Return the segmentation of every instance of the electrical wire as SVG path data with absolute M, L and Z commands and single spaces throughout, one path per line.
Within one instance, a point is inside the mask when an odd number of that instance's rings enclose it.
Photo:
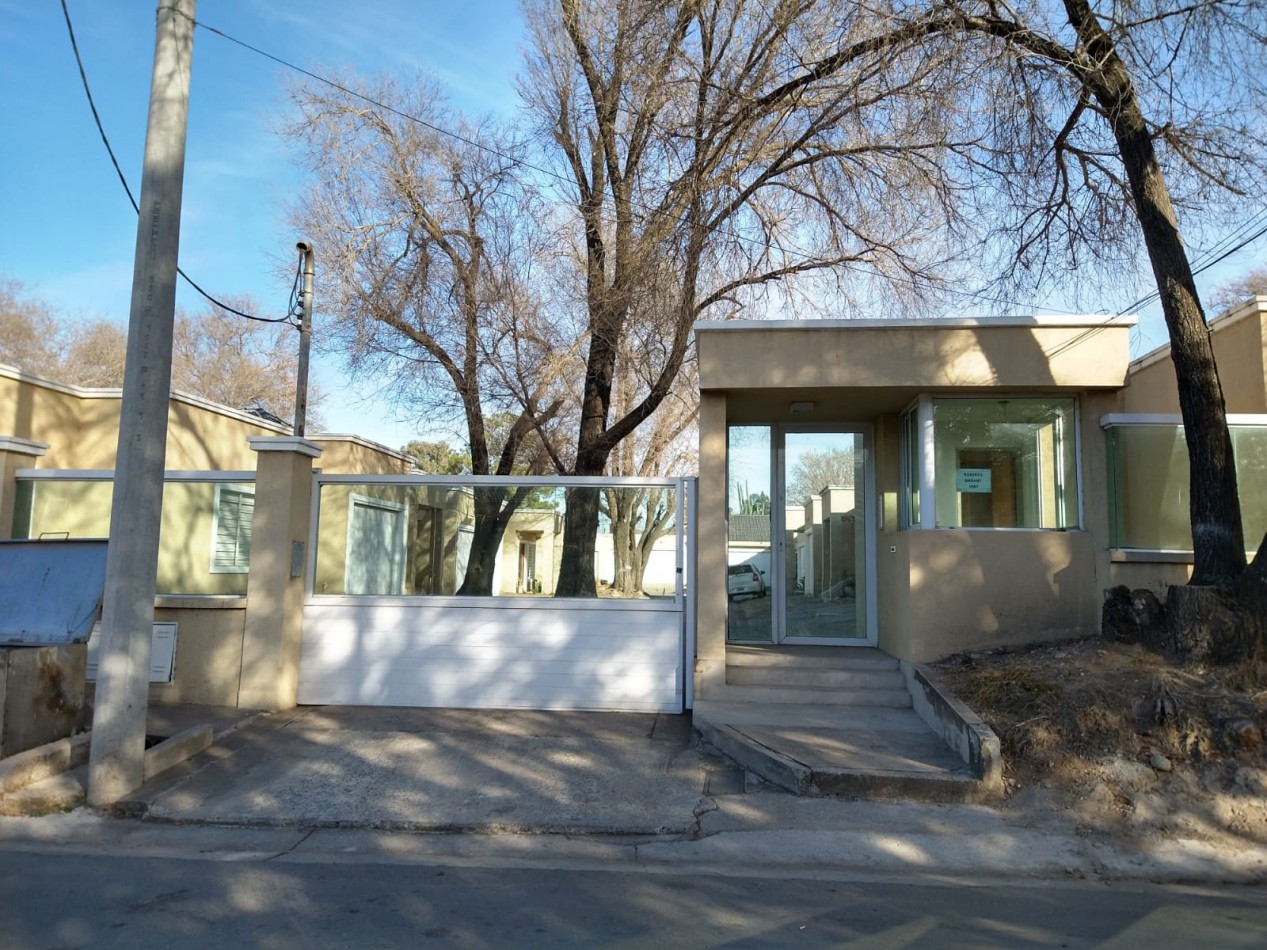
M 510 155 L 495 147 L 452 131 L 354 90 L 336 81 L 304 68 L 199 20 L 189 18 L 194 25 L 248 51 L 297 73 L 409 122 L 569 186 L 575 185 L 574 181 L 555 171 Z M 945 293 L 995 304 L 1008 302 L 1004 299 L 975 291 L 943 288 Z M 712 233 L 724 233 L 741 243 L 767 248 L 768 244 L 739 234 L 731 230 L 723 232 L 720 228 L 711 227 Z M 785 255 L 812 262 L 815 258 L 811 253 L 791 245 L 784 245 L 781 249 Z M 1024 305 L 1021 309 L 1059 313 L 1066 312 L 1056 308 Z M 644 206 L 640 210 L 649 215 L 665 213 Z M 841 263 L 842 268 L 853 269 L 848 263 Z
M 139 205 L 128 183 L 109 140 L 95 102 L 78 46 L 66 0 L 60 0 L 67 27 L 69 38 L 82 83 L 95 124 L 112 164 L 133 209 L 139 215 Z M 191 278 L 178 265 L 177 272 L 188 285 L 213 305 L 229 313 L 254 322 L 274 324 L 285 324 L 298 328 L 291 313 L 282 318 L 266 318 L 249 314 L 230 306 L 215 298 Z
M 1230 239 L 1230 236 L 1222 239 L 1206 254 L 1199 257 L 1204 258 L 1210 253 L 1217 253 L 1217 256 L 1194 265 L 1192 269 L 1193 276 L 1200 274 L 1263 237 L 1267 234 L 1267 225 L 1265 225 L 1226 250 L 1219 251 L 1220 246 Z M 1160 291 L 1154 291 L 1125 308 L 1125 312 L 1130 312 L 1154 302 L 1160 298 Z M 1232 234 L 1243 233 L 1247 227 L 1253 227 L 1257 222 L 1267 218 L 1267 209 L 1264 209 L 1235 231 Z

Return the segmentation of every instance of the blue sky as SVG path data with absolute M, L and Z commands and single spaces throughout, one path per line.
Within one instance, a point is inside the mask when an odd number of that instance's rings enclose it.
M 35 296 L 73 318 L 127 321 L 137 221 L 91 118 L 58 0 L 0 0 L 0 173 L 4 228 L 0 228 L 0 278 L 19 280 Z M 263 309 L 284 312 L 291 285 L 296 235 L 287 225 L 283 205 L 294 196 L 301 175 L 275 131 L 288 113 L 283 87 L 297 75 L 206 30 L 195 31 L 180 257 L 183 270 L 214 295 L 253 295 Z M 318 74 L 348 65 L 360 71 L 429 72 L 443 84 L 455 105 L 476 113 L 511 111 L 517 103 L 512 81 L 521 61 L 522 22 L 516 0 L 357 0 L 309 0 L 299 3 L 200 0 L 196 18 L 239 39 Z M 153 53 L 156 0 L 67 0 L 79 47 L 106 133 L 134 192 L 138 193 Z M 396 447 L 416 434 L 416 426 L 394 421 L 389 406 L 347 387 L 332 361 L 319 361 L 314 376 L 329 395 L 323 410 L 330 431 L 354 431 Z M 200 298 L 182 283 L 177 303 L 191 310 L 201 309 Z
M 127 321 L 136 220 L 98 136 L 79 80 L 59 0 L 0 0 L 0 176 L 4 228 L 0 228 L 0 278 L 20 280 L 32 294 L 73 318 Z M 283 311 L 288 298 L 297 235 L 286 225 L 284 203 L 295 196 L 301 175 L 275 131 L 289 114 L 283 88 L 296 74 L 203 29 L 195 37 L 181 245 L 182 268 L 215 295 L 252 295 L 264 310 Z M 518 104 L 512 80 L 520 65 L 523 25 L 516 0 L 311 0 L 300 4 L 259 0 L 200 0 L 197 19 L 252 45 L 319 74 L 349 66 L 362 72 L 431 73 L 446 88 L 454 104 L 471 113 L 510 112 Z M 138 191 L 153 50 L 156 0 L 67 0 L 81 53 L 107 133 L 134 191 Z M 329 431 L 352 431 L 396 447 L 418 434 L 452 438 L 394 418 L 389 403 L 374 398 L 372 388 L 351 388 L 333 360 L 317 359 L 314 379 L 329 395 L 323 410 Z M 1205 289 L 1262 261 L 1264 242 L 1202 275 Z M 1156 304 L 1144 309 L 1139 344 L 1147 350 L 1165 340 Z M 177 302 L 191 310 L 201 309 L 200 299 L 182 283 Z M 1106 300 L 1109 310 L 1131 303 Z

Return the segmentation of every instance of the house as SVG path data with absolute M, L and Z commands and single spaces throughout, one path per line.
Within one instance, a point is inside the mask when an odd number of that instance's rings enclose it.
M 300 603 L 290 576 L 291 544 L 307 544 L 313 457 L 321 456 L 326 471 L 379 477 L 410 472 L 411 458 L 353 435 L 328 435 L 295 441 L 288 426 L 186 394 L 173 393 L 170 401 L 155 621 L 179 631 L 174 641 L 163 639 L 169 665 L 150 689 L 152 697 L 166 701 L 250 707 L 274 706 L 293 682 Z M 0 529 L 6 537 L 92 538 L 109 535 L 112 482 L 122 391 L 64 385 L 0 366 Z M 285 560 L 267 581 L 257 568 L 252 591 L 253 550 L 259 550 L 261 522 L 271 519 L 281 531 Z M 252 651 L 267 653 L 268 662 L 255 662 Z M 303 459 L 298 478 L 292 456 Z M 268 519 L 256 515 L 268 503 Z
M 1096 634 L 1103 591 L 1119 583 L 1157 589 L 1187 580 L 1192 546 L 1187 530 L 1187 460 L 1166 347 L 1132 362 L 1128 356 L 1133 317 L 1086 317 L 917 320 L 751 321 L 703 322 L 696 326 L 701 391 L 697 609 L 696 695 L 706 700 L 734 698 L 735 663 L 757 644 L 791 655 L 799 647 L 876 648 L 901 661 L 925 662 L 963 651 Z M 1260 296 L 1211 324 L 1236 447 L 1247 542 L 1254 549 L 1267 528 L 1267 299 Z M 753 538 L 773 539 L 767 603 L 729 603 L 719 580 Z M 806 452 L 835 452 L 855 460 L 851 485 L 828 486 L 808 500 L 786 496 L 796 462 Z M 768 515 L 755 516 L 742 508 L 736 486 L 771 497 Z

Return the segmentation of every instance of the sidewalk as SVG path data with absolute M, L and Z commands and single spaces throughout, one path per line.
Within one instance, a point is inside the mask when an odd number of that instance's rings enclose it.
M 654 715 L 311 707 L 224 723 L 212 748 L 147 783 L 119 811 L 144 820 L 105 819 L 84 810 L 39 818 L 0 818 L 0 847 L 177 849 L 306 860 L 525 862 L 623 862 L 653 868 L 692 865 L 727 874 L 859 872 L 869 874 L 948 874 L 995 878 L 1084 878 L 1161 881 L 1267 881 L 1267 846 L 1221 849 L 1200 841 L 1168 840 L 1130 848 L 1099 834 L 1084 834 L 1049 815 L 1026 815 L 980 806 L 800 798 L 746 777 L 730 761 L 697 746 L 688 717 Z

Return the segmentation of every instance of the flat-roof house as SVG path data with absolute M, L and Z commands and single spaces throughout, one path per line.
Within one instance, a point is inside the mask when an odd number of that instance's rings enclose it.
M 811 647 L 874 647 L 903 661 L 926 662 L 962 651 L 1092 635 L 1098 631 L 1103 591 L 1119 583 L 1157 588 L 1186 580 L 1192 559 L 1186 524 L 1187 463 L 1167 347 L 1132 362 L 1129 355 L 1134 318 L 1095 316 L 1022 318 L 703 322 L 696 325 L 700 386 L 696 696 L 707 701 L 738 698 L 736 662 L 762 644 L 770 655 Z M 1236 447 L 1247 542 L 1252 550 L 1267 527 L 1267 298 L 1257 297 L 1211 324 Z M 756 534 L 770 538 L 770 598 L 758 606 L 729 602 L 720 578 Z M 799 463 L 814 454 L 848 460 L 841 484 L 809 499 L 787 497 Z M 771 499 L 759 528 L 735 488 Z

